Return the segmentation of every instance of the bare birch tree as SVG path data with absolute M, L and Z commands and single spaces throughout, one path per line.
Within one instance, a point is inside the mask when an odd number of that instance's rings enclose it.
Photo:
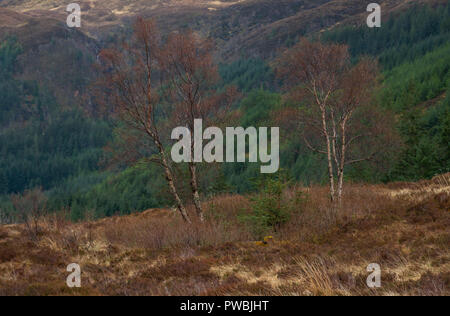
M 371 159 L 379 152 L 382 144 L 381 137 L 385 140 L 390 133 L 387 122 L 389 118 L 373 105 L 371 98 L 375 88 L 378 72 L 376 60 L 363 59 L 356 65 L 351 64 L 347 46 L 336 44 L 323 44 L 319 42 L 311 42 L 305 39 L 298 44 L 284 53 L 277 63 L 277 71 L 279 76 L 285 80 L 285 84 L 290 92 L 290 97 L 300 106 L 297 119 L 301 124 L 302 137 L 308 149 L 326 156 L 330 190 L 330 197 L 332 202 L 341 202 L 343 190 L 345 166 Z
M 191 135 L 191 159 L 188 163 L 190 178 L 190 184 L 195 208 L 200 221 L 205 220 L 199 193 L 197 163 L 194 158 L 194 124 L 196 119 L 201 119 L 204 125 L 223 116 L 223 111 L 232 101 L 236 93 L 235 89 L 231 88 L 222 93 L 217 92 L 215 88 L 219 80 L 218 67 L 214 62 L 212 54 L 214 47 L 210 40 L 197 37 L 192 31 L 170 34 L 162 52 L 160 62 L 164 71 L 168 86 L 169 100 L 174 106 L 172 119 L 175 123 L 188 128 Z
M 162 138 L 157 113 L 162 112 L 159 92 L 162 86 L 160 61 L 161 45 L 159 33 L 154 22 L 139 18 L 135 25 L 133 37 L 129 44 L 124 44 L 120 50 L 114 49 L 105 49 L 100 54 L 100 58 L 103 63 L 105 74 L 102 84 L 107 97 L 106 103 L 123 123 L 129 128 L 149 139 L 149 144 L 153 144 L 159 158 L 154 161 L 160 164 L 163 168 L 170 192 L 183 219 L 187 222 L 191 222 L 183 202 L 178 192 L 173 173 L 171 169 Z

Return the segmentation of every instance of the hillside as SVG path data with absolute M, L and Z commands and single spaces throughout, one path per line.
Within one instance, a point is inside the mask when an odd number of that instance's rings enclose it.
M 388 185 L 349 185 L 345 204 L 335 224 L 327 210 L 326 187 L 296 188 L 308 197 L 290 224 L 273 235 L 266 245 L 256 241 L 236 218 L 241 209 L 249 205 L 249 196 L 221 196 L 207 202 L 209 222 L 205 225 L 185 226 L 171 210 L 154 209 L 138 214 L 73 224 L 56 215 L 41 220 L 37 239 L 30 239 L 29 230 L 23 225 L 8 225 L 0 227 L 0 295 L 307 295 L 449 295 L 450 283 L 450 237 L 448 229 L 450 222 L 450 174 L 415 183 L 395 183 Z M 82 268 L 82 288 L 69 289 L 66 285 L 66 265 L 77 262 Z M 381 267 L 382 289 L 369 289 L 366 285 L 368 263 L 378 263 Z
M 219 89 L 235 84 L 242 94 L 234 108 L 242 115 L 238 123 L 243 126 L 279 126 L 273 112 L 287 106 L 284 93 L 274 73 L 271 57 L 286 45 L 292 46 L 301 34 L 314 37 L 320 32 L 324 42 L 348 44 L 353 60 L 368 55 L 380 61 L 380 81 L 379 106 L 396 114 L 395 126 L 403 140 L 399 150 L 382 160 L 356 165 L 348 170 L 346 181 L 363 182 L 415 181 L 450 171 L 449 131 L 450 117 L 449 71 L 450 7 L 416 6 L 410 1 L 383 1 L 385 26 L 378 30 L 367 28 L 364 23 L 365 10 L 360 1 L 322 1 L 259 1 L 198 2 L 156 1 L 151 8 L 148 1 L 134 1 L 125 9 L 125 1 L 96 1 L 84 2 L 87 24 L 80 29 L 68 29 L 64 22 L 66 14 L 60 2 L 44 1 L 0 1 L 0 210 L 14 215 L 10 194 L 22 194 L 25 190 L 41 187 L 49 198 L 49 208 L 55 211 L 68 208 L 72 219 L 79 220 L 92 211 L 96 218 L 129 213 L 140 210 L 171 205 L 160 169 L 155 165 L 145 165 L 144 169 L 122 164 L 118 170 L 104 170 L 109 166 L 105 146 L 115 146 L 117 133 L 111 121 L 99 116 L 99 109 L 89 89 L 96 76 L 93 66 L 101 48 L 115 45 L 122 37 L 130 35 L 130 25 L 136 13 L 155 16 L 164 34 L 171 29 L 191 27 L 204 35 L 213 35 L 219 47 L 216 53 L 222 78 Z M 291 179 L 305 185 L 323 183 L 326 179 L 324 160 L 312 153 L 296 135 L 297 130 L 282 131 L 281 167 Z M 220 168 L 203 168 L 200 177 L 200 184 L 204 197 L 221 193 L 248 193 L 256 190 L 254 182 L 259 176 L 257 169 L 250 164 L 227 164 Z M 102 10 L 116 10 L 117 16 L 106 20 L 99 17 L 111 14 Z M 434 5 L 441 1 L 425 1 Z M 211 183 L 212 178 L 218 178 L 217 183 Z
M 67 105 L 74 103 L 79 104 L 86 85 L 93 76 L 90 65 L 94 61 L 101 47 L 117 41 L 130 32 L 131 25 L 137 16 L 154 18 L 164 33 L 185 28 L 190 28 L 207 37 L 212 37 L 218 45 L 218 59 L 228 62 L 244 58 L 261 58 L 265 59 L 273 57 L 286 45 L 294 43 L 299 37 L 312 34 L 341 25 L 364 23 L 366 15 L 366 4 L 357 0 L 348 1 L 336 0 L 284 0 L 196 1 L 159 0 L 147 1 L 81 1 L 83 25 L 80 29 L 69 29 L 65 24 L 67 14 L 65 6 L 58 1 L 30 0 L 17 1 L 10 0 L 0 2 L 0 41 L 10 35 L 17 37 L 24 49 L 22 60 L 23 77 L 41 81 L 51 91 L 55 93 L 58 102 Z M 409 1 L 405 0 L 385 0 L 380 2 L 383 8 L 383 19 L 393 13 L 403 11 L 413 3 L 423 2 L 433 4 L 446 2 L 438 0 Z M 64 87 L 58 84 L 64 81 Z
M 59 104 L 63 106 L 78 104 L 85 92 L 88 84 L 93 77 L 91 69 L 99 48 L 97 42 L 78 30 L 69 28 L 64 24 L 48 15 L 35 17 L 31 15 L 6 9 L 0 8 L 0 40 L 13 37 L 19 42 L 23 52 L 18 58 L 20 73 L 17 77 L 24 80 L 32 80 L 39 81 L 41 86 L 51 92 L 56 98 Z
M 367 28 L 367 1 L 351 0 L 82 0 L 82 28 L 69 28 L 66 24 L 66 0 L 0 0 L 0 295 L 351 295 L 450 295 L 450 2 L 446 0 L 382 0 L 382 28 Z M 178 164 L 171 158 L 171 132 L 175 126 L 189 126 L 197 115 L 221 127 L 279 127 L 279 142 L 270 144 L 271 155 L 279 144 L 279 168 L 276 174 L 262 174 L 259 163 L 242 162 Z M 147 45 L 133 42 L 134 25 L 138 16 L 154 19 L 160 32 L 153 33 L 153 24 L 142 22 L 140 31 L 159 38 L 149 67 Z M 66 286 L 67 264 L 78 263 L 82 270 L 82 288 L 72 290 Z M 367 266 L 373 262 L 381 265 L 382 287 L 374 290 L 366 286 Z M 317 93 L 315 80 L 307 81 L 304 69 L 312 69 L 329 94 Z M 180 215 L 185 206 L 191 221 L 188 225 Z
M 267 57 L 272 56 L 281 46 L 302 36 L 343 24 L 360 24 L 365 21 L 367 3 L 356 0 L 285 0 L 277 1 L 265 0 L 193 1 L 173 0 L 131 1 L 114 0 L 116 1 L 91 0 L 79 2 L 83 15 L 82 32 L 101 41 L 106 40 L 120 30 L 127 29 L 136 16 L 152 17 L 156 19 L 160 28 L 166 32 L 188 27 L 197 31 L 206 36 L 210 36 L 218 40 L 221 58 L 234 59 L 243 56 L 258 56 Z M 24 0 L 20 1 L 9 0 L 0 2 L 0 7 L 6 8 L 30 17 L 45 19 L 50 18 L 65 22 L 67 14 L 64 5 L 57 1 Z M 441 0 L 422 0 L 418 1 L 402 0 L 384 0 L 378 2 L 382 5 L 384 18 L 393 12 L 402 11 L 414 3 L 446 3 Z

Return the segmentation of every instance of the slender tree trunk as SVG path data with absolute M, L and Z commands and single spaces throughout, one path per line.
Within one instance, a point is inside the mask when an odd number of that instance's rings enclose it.
M 330 198 L 333 203 L 335 199 L 335 197 L 334 176 L 332 163 L 332 159 L 331 144 L 330 137 L 328 133 L 326 121 L 326 115 L 324 107 L 321 111 L 322 111 L 322 122 L 323 132 L 326 139 L 327 149 L 328 168 L 330 187 Z
M 346 142 L 346 128 L 347 118 L 346 118 L 342 121 L 341 126 L 342 142 L 341 147 L 341 151 L 340 164 L 341 165 L 337 166 L 339 175 L 338 184 L 338 199 L 339 205 L 340 205 L 342 201 L 343 185 L 344 171 L 346 156 L 347 143 Z
M 197 215 L 202 222 L 204 221 L 204 215 L 201 204 L 198 187 L 197 176 L 196 171 L 196 167 L 195 163 L 191 162 L 190 164 L 189 162 L 189 167 L 191 178 L 191 188 L 193 196 L 194 203 Z
M 166 178 L 167 181 L 170 189 L 170 191 L 175 200 L 177 208 L 179 211 L 182 217 L 186 222 L 191 223 L 191 221 L 184 205 L 178 193 L 174 182 L 174 178 L 168 164 L 166 156 L 164 149 L 162 145 L 159 141 L 155 140 L 155 143 L 160 153 L 161 161 L 163 167 L 165 172 Z
M 343 178 L 344 174 L 343 170 L 341 170 L 339 175 L 338 184 L 338 201 L 340 205 L 342 200 L 343 184 Z
M 335 192 L 334 177 L 333 170 L 332 161 L 329 144 L 330 142 L 328 136 L 327 137 L 327 143 L 328 151 L 327 149 L 328 168 L 330 187 L 330 198 L 332 202 L 335 200 Z

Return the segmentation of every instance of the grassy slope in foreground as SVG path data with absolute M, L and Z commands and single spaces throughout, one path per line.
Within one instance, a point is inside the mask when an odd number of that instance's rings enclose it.
M 335 220 L 328 211 L 326 187 L 298 188 L 310 196 L 301 211 L 286 225 L 275 234 L 272 242 L 265 246 L 258 245 L 235 218 L 237 214 L 250 203 L 247 196 L 223 196 L 209 202 L 211 219 L 203 226 L 184 226 L 176 215 L 166 210 L 150 210 L 141 214 L 103 219 L 99 221 L 74 224 L 55 218 L 42 222 L 43 231 L 35 243 L 28 239 L 24 226 L 14 225 L 0 227 L 0 295 L 269 295 L 449 295 L 450 281 L 449 249 L 450 235 L 448 229 L 450 222 L 450 174 L 428 181 L 382 185 L 349 185 L 342 210 Z M 67 265 L 73 262 L 79 263 L 82 269 L 83 285 L 81 289 L 69 289 L 65 283 Z M 367 288 L 365 281 L 367 277 L 366 266 L 374 262 L 380 264 L 382 269 L 382 287 L 376 290 Z

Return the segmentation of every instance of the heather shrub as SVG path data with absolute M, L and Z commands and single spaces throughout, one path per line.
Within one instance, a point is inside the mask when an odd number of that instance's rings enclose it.
M 25 224 L 25 230 L 30 239 L 36 241 L 38 237 L 42 230 L 40 226 L 41 219 L 46 215 L 46 209 L 47 199 L 41 188 L 37 188 L 32 190 L 27 190 L 22 194 L 12 195 L 11 200 L 18 221 Z

